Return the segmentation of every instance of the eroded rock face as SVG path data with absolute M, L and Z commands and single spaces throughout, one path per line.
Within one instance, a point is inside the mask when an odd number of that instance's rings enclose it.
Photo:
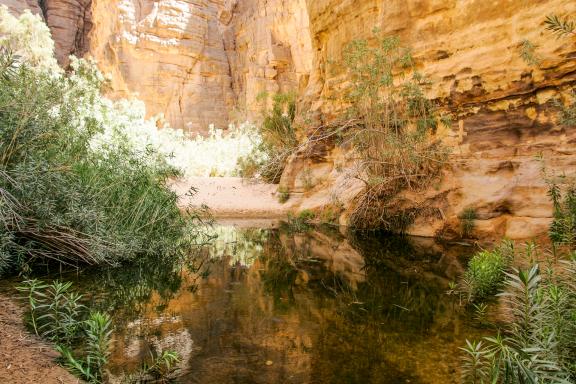
M 90 36 L 90 55 L 96 59 L 104 72 L 111 73 L 113 96 L 125 97 L 135 94 L 146 103 L 150 115 L 163 113 L 171 126 L 197 132 L 206 132 L 210 123 L 225 127 L 234 103 L 229 66 L 219 25 L 218 15 L 225 5 L 223 0 L 93 0 L 92 10 L 94 27 Z
M 92 0 L 0 0 L 0 4 L 6 5 L 13 14 L 18 15 L 25 10 L 30 10 L 32 13 L 42 15 L 47 25 L 50 27 L 55 44 L 55 51 L 58 62 L 65 68 L 68 64 L 70 55 L 82 56 L 87 52 L 88 46 L 88 35 L 91 28 L 91 4 Z
M 91 33 L 89 54 L 97 60 L 103 71 L 112 74 L 113 95 L 123 97 L 136 93 L 145 102 L 151 116 L 162 112 L 171 126 L 195 132 L 205 132 L 210 123 L 225 128 L 229 122 L 247 119 L 256 120 L 260 117 L 262 104 L 257 99 L 260 94 L 305 90 L 312 67 L 313 57 L 306 4 L 304 0 L 287 1 L 275 0 L 158 0 L 93 0 L 92 7 L 94 27 Z
M 88 51 L 88 35 L 92 26 L 92 19 L 91 10 L 92 0 L 44 0 L 39 2 L 42 6 L 47 23 L 51 30 L 55 43 L 57 60 L 64 67 L 68 66 L 70 54 L 81 57 Z
M 295 92 L 302 94 L 306 89 L 313 62 L 314 54 L 312 47 L 308 14 L 305 0 L 229 0 L 220 18 L 224 32 L 226 51 L 229 58 L 233 89 L 236 96 L 235 104 L 239 117 L 257 121 L 261 116 L 262 103 L 257 97 L 264 93 L 269 94 Z
M 436 208 L 435 214 L 419 216 L 409 233 L 430 236 L 441 233 L 457 234 L 460 222 L 457 216 L 467 207 L 477 211 L 477 236 L 525 238 L 546 232 L 551 217 L 551 209 L 541 171 L 542 163 L 534 157 L 542 154 L 549 171 L 573 173 L 576 156 L 576 127 L 562 127 L 557 124 L 557 112 L 551 101 L 555 98 L 566 100 L 566 91 L 576 83 L 576 45 L 573 39 L 557 39 L 544 30 L 543 22 L 546 14 L 575 15 L 576 3 L 559 0 L 499 1 L 416 0 L 384 2 L 374 0 L 307 0 L 315 54 L 313 71 L 310 76 L 307 105 L 314 115 L 328 121 L 342 111 L 341 90 L 347 81 L 344 71 L 330 62 L 340 60 L 343 48 L 353 38 L 369 38 L 374 27 L 379 27 L 384 34 L 397 34 L 404 44 L 412 48 L 420 70 L 434 82 L 428 94 L 457 118 L 451 128 L 439 133 L 452 151 L 450 164 L 437 184 L 428 190 L 401 194 L 397 203 L 407 208 L 424 205 Z M 325 150 L 324 155 L 313 159 L 296 155 L 282 182 L 293 190 L 298 190 L 299 180 L 316 169 L 322 169 L 318 184 L 309 194 L 307 209 L 328 204 L 335 194 L 345 196 L 344 205 L 349 209 L 353 196 L 362 188 L 356 182 L 345 183 L 341 164 L 343 157 L 336 151 Z M 519 47 L 522 39 L 528 39 L 538 46 L 539 54 L 543 59 L 539 69 L 531 68 L 520 58 Z

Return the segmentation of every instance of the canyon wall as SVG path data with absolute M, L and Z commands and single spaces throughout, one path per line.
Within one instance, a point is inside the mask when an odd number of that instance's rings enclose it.
M 89 35 L 90 45 L 89 54 L 95 58 L 104 72 L 112 74 L 113 95 L 125 97 L 135 92 L 147 105 L 150 114 L 163 113 L 170 126 L 194 132 L 205 132 L 209 124 L 213 123 L 219 127 L 226 127 L 229 122 L 258 119 L 262 105 L 257 99 L 263 91 L 270 94 L 294 90 L 303 90 L 312 67 L 312 49 L 305 1 L 259 0 L 205 0 L 201 1 L 183 0 L 92 0 L 94 27 Z
M 95 58 L 104 72 L 111 74 L 112 96 L 127 97 L 134 94 L 145 102 L 150 115 L 162 114 L 171 126 L 195 132 L 206 132 L 210 123 L 225 127 L 229 120 L 229 113 L 234 105 L 234 95 L 232 91 L 230 70 L 220 27 L 220 18 L 226 7 L 225 0 L 92 0 L 93 28 L 89 35 L 90 45 L 89 55 Z
M 309 129 L 336 118 L 343 111 L 342 90 L 347 86 L 347 75 L 339 63 L 345 44 L 356 38 L 369 38 L 375 26 L 385 34 L 398 34 L 404 45 L 412 48 L 419 70 L 432 81 L 427 94 L 454 117 L 452 126 L 437 132 L 452 152 L 449 165 L 432 189 L 402 193 L 397 199 L 399 207 L 431 206 L 435 214 L 418 216 L 409 233 L 431 236 L 436 234 L 455 235 L 459 228 L 459 214 L 469 207 L 477 212 L 476 234 L 524 238 L 545 232 L 552 212 L 541 173 L 543 163 L 550 172 L 569 173 L 575 168 L 576 128 L 559 126 L 553 99 L 569 102 L 568 91 L 576 82 L 576 46 L 573 38 L 557 39 L 543 27 L 546 14 L 576 15 L 576 3 L 559 0 L 388 0 L 183 0 L 45 0 L 42 11 L 55 37 L 59 60 L 64 66 L 69 53 L 92 55 L 104 71 L 111 74 L 111 95 L 117 97 L 136 95 L 146 102 L 150 115 L 162 113 L 171 126 L 204 133 L 210 122 L 222 127 L 231 121 L 259 118 L 262 105 L 258 94 L 292 91 L 299 93 L 299 111 L 310 120 Z M 346 150 L 327 144 L 316 150 L 294 154 L 281 182 L 293 194 L 303 195 L 297 208 L 319 208 L 339 201 L 346 209 L 340 221 L 345 224 L 351 207 L 362 185 L 347 172 Z M 539 68 L 530 67 L 519 56 L 521 40 L 533 41 L 542 60 Z M 0 0 L 15 9 L 22 10 L 23 1 Z M 34 0 L 25 0 L 38 13 L 40 9 Z M 313 179 L 313 188 L 304 188 Z
M 55 44 L 57 60 L 64 67 L 68 65 L 70 55 L 74 55 L 81 57 L 88 52 L 89 47 L 88 42 L 88 35 L 92 27 L 91 5 L 92 0 L 44 0 L 40 1 L 45 19 L 48 26 L 50 27 Z
M 296 92 L 300 94 L 305 91 L 312 68 L 314 55 L 306 4 L 305 0 L 235 0 L 227 19 L 220 19 L 226 26 L 224 30 L 226 51 L 229 58 L 233 89 L 236 96 L 236 108 L 238 117 L 254 121 L 260 118 L 264 101 L 258 97 L 263 94 L 272 95 L 279 92 Z
M 55 42 L 56 55 L 59 63 L 65 67 L 68 63 L 68 59 L 69 55 L 83 56 L 88 50 L 87 38 L 91 27 L 91 0 L 0 0 L 0 5 L 5 5 L 14 15 L 19 15 L 26 10 L 30 10 L 34 14 L 41 15 L 51 30 L 53 38 Z
M 395 204 L 407 210 L 423 206 L 434 208 L 434 214 L 421 215 L 408 230 L 411 234 L 457 236 L 460 223 L 459 216 L 467 207 L 476 211 L 476 235 L 481 236 L 525 238 L 546 232 L 551 216 L 551 209 L 541 171 L 543 162 L 551 173 L 573 173 L 576 160 L 576 128 L 557 125 L 557 110 L 551 101 L 557 97 L 568 103 L 567 91 L 576 83 L 576 44 L 573 38 L 558 39 L 546 30 L 543 22 L 547 14 L 576 15 L 576 3 L 559 0 L 501 1 L 414 0 L 392 1 L 362 0 L 308 0 L 307 4 L 315 55 L 305 105 L 312 115 L 328 121 L 342 110 L 341 91 L 347 79 L 344 71 L 331 63 L 341 58 L 343 47 L 354 38 L 369 38 L 375 26 L 385 34 L 398 34 L 403 44 L 412 48 L 418 67 L 433 83 L 427 93 L 455 117 L 452 127 L 437 133 L 452 150 L 449 166 L 433 188 L 425 191 L 406 192 L 397 197 Z M 315 208 L 328 204 L 336 197 L 349 209 L 363 184 L 347 176 L 341 149 L 323 149 L 313 159 L 306 155 L 295 156 L 283 179 L 286 188 L 306 194 L 307 198 L 301 208 Z M 533 42 L 542 61 L 538 69 L 530 67 L 520 57 L 520 43 L 524 38 Z M 316 184 L 312 191 L 304 191 L 302 180 L 312 177 Z M 346 212 L 340 222 L 347 222 Z
M 167 125 L 193 132 L 207 132 L 209 124 L 213 123 L 220 127 L 226 127 L 230 119 L 230 113 L 234 108 L 236 99 L 233 89 L 228 55 L 225 49 L 222 28 L 231 16 L 229 0 L 26 0 L 25 4 L 20 0 L 0 0 L 0 4 L 6 4 L 16 14 L 27 8 L 42 14 L 51 30 L 55 42 L 57 59 L 62 66 L 67 67 L 69 55 L 86 56 L 94 58 L 103 72 L 110 76 L 108 96 L 115 98 L 137 97 L 145 102 L 149 116 L 162 114 Z

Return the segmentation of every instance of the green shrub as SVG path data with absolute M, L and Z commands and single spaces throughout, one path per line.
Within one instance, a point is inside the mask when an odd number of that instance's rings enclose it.
M 39 263 L 57 262 L 68 265 L 86 264 L 114 264 L 135 259 L 139 256 L 162 254 L 168 257 L 178 254 L 194 241 L 198 234 L 195 223 L 199 217 L 196 211 L 186 210 L 183 215 L 177 204 L 178 196 L 167 187 L 168 180 L 180 174 L 151 146 L 139 147 L 127 133 L 126 127 L 132 122 L 131 117 L 118 115 L 113 103 L 99 95 L 104 79 L 92 63 L 81 60 L 72 60 L 72 71 L 67 74 L 49 66 L 34 66 L 34 61 L 13 54 L 15 41 L 3 39 L 0 44 L 0 272 L 26 270 Z
M 60 344 L 56 346 L 57 351 L 60 352 L 63 365 L 73 374 L 91 383 L 102 383 L 104 376 L 104 367 L 108 360 L 110 345 L 111 331 L 111 320 L 109 315 L 98 312 L 92 312 L 84 323 L 83 348 L 83 355 L 79 357 L 74 354 L 70 345 L 64 345 Z
M 383 37 L 375 30 L 374 45 L 366 40 L 355 40 L 346 47 L 344 54 L 344 63 L 351 78 L 352 86 L 348 95 L 349 109 L 347 119 L 342 125 L 350 127 L 343 132 L 344 143 L 352 145 L 359 160 L 357 177 L 365 182 L 365 189 L 356 200 L 350 219 L 351 226 L 363 228 L 381 228 L 394 231 L 402 231 L 406 225 L 406 219 L 412 216 L 410 212 L 403 213 L 398 204 L 394 204 L 391 199 L 403 190 L 416 190 L 428 186 L 431 180 L 437 177 L 447 159 L 448 151 L 439 141 L 436 132 L 439 123 L 449 124 L 447 119 L 440 116 L 434 103 L 425 96 L 424 88 L 428 83 L 424 77 L 415 71 L 414 62 L 410 50 L 401 46 L 399 38 L 393 37 Z
M 563 271 L 550 270 L 545 274 L 541 273 L 539 265 L 535 264 L 528 270 L 515 270 L 507 275 L 505 283 L 506 290 L 502 295 L 511 316 L 510 322 L 497 336 L 484 338 L 482 342 L 468 342 L 464 350 L 462 377 L 463 384 L 490 383 L 514 384 L 519 383 L 573 383 L 576 378 L 576 298 L 576 259 L 567 263 Z
M 469 262 L 468 266 L 463 278 L 464 289 L 467 293 L 470 301 L 486 299 L 485 298 L 496 293 L 502 286 L 505 276 L 506 270 L 512 260 L 514 253 L 513 242 L 504 241 L 501 245 L 491 251 L 486 250 L 476 253 Z
M 274 94 L 272 107 L 270 111 L 265 107 L 263 111 L 264 118 L 262 123 L 258 128 L 262 142 L 247 156 L 241 157 L 238 162 L 239 172 L 242 177 L 259 177 L 267 182 L 274 183 L 278 183 L 290 154 L 292 154 L 298 145 L 294 124 L 294 120 L 296 116 L 296 98 L 294 94 Z M 267 99 L 267 95 L 265 93 L 261 98 L 266 106 Z
M 302 211 L 301 211 L 298 216 L 299 220 L 301 220 L 307 222 L 314 219 L 316 215 L 315 214 L 313 211 L 306 209 Z

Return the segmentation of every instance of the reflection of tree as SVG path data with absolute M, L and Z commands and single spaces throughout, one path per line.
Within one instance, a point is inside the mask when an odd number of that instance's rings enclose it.
M 366 263 L 365 269 L 367 277 L 366 282 L 358 286 L 358 291 L 347 295 L 356 297 L 355 301 L 363 303 L 351 307 L 355 309 L 348 313 L 355 321 L 359 321 L 358 314 L 365 319 L 367 314 L 374 318 L 386 319 L 388 328 L 403 327 L 422 333 L 426 332 L 442 318 L 451 318 L 454 314 L 454 302 L 445 293 L 449 281 L 443 274 L 444 270 L 440 264 L 442 255 L 435 251 L 415 246 L 409 238 L 397 236 L 381 236 L 362 233 L 351 234 L 351 243 L 365 257 Z
M 182 286 L 182 263 L 159 258 L 147 258 L 139 263 L 115 268 L 97 270 L 92 273 L 87 273 L 83 275 L 78 283 L 82 289 L 92 299 L 94 307 L 112 314 L 116 327 L 121 327 L 130 321 L 139 318 L 148 306 L 153 294 L 157 294 L 161 301 L 157 305 L 157 312 L 162 312 L 163 303 L 169 301 Z
M 232 227 L 226 227 L 220 226 L 214 228 L 214 232 L 217 236 L 216 240 L 204 249 L 212 259 L 218 259 L 225 256 L 230 256 L 232 263 L 239 264 L 245 266 L 250 266 L 255 259 L 262 253 L 262 250 L 267 241 L 269 234 L 268 230 L 256 228 L 244 228 L 240 229 Z
M 271 232 L 260 258 L 264 266 L 259 273 L 265 290 L 274 297 L 276 305 L 286 305 L 286 299 L 293 301 L 295 289 L 313 291 L 315 296 L 333 296 L 335 307 L 351 321 L 356 322 L 386 321 L 389 329 L 397 328 L 401 330 L 405 328 L 422 333 L 430 329 L 438 317 L 453 313 L 453 304 L 451 299 L 444 294 L 448 280 L 435 274 L 436 262 L 440 256 L 434 253 L 418 253 L 407 238 L 392 236 L 383 237 L 373 234 L 357 234 L 352 237 L 352 243 L 364 255 L 366 262 L 364 269 L 365 281 L 353 284 L 316 256 L 314 246 L 318 238 L 311 234 L 306 235 Z M 305 285 L 297 283 L 305 279 Z M 307 276 L 299 280 L 298 276 Z M 298 235 L 300 241 L 295 240 Z
M 296 293 L 309 292 L 314 291 L 314 297 L 329 297 L 340 287 L 349 283 L 327 265 L 326 260 L 322 259 L 323 255 L 317 255 L 315 247 L 313 233 L 304 234 L 280 231 L 273 231 L 269 233 L 267 242 L 261 254 L 260 259 L 264 266 L 260 272 L 260 276 L 264 288 L 267 293 L 271 294 L 277 307 L 282 308 L 289 302 L 292 306 Z
M 408 261 L 418 261 L 424 259 L 430 259 L 431 254 L 417 251 L 410 238 L 403 236 L 391 235 L 384 233 L 373 231 L 350 231 L 348 237 L 351 244 L 354 248 L 361 252 L 365 259 L 367 264 L 377 264 L 386 259 L 402 259 Z
M 294 302 L 294 294 L 293 290 L 298 274 L 298 264 L 300 264 L 299 256 L 289 251 L 283 244 L 280 239 L 278 231 L 269 233 L 267 244 L 259 258 L 264 267 L 260 272 L 260 277 L 265 291 L 273 297 L 275 306 L 281 308 Z

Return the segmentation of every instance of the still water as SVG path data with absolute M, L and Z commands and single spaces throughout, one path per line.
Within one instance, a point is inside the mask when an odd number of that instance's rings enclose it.
M 370 235 L 344 235 L 332 230 L 316 230 L 305 233 L 293 233 L 288 230 L 218 228 L 219 239 L 200 250 L 198 255 L 183 263 L 154 262 L 119 270 L 87 272 L 65 278 L 76 280 L 75 286 L 91 300 L 93 305 L 112 314 L 114 322 L 113 347 L 109 369 L 112 376 L 118 377 L 137 370 L 151 352 L 172 349 L 178 351 L 182 359 L 176 382 L 212 384 L 253 383 L 261 384 L 300 383 L 459 383 L 459 348 L 476 333 L 455 297 L 446 294 L 449 282 L 455 280 L 462 271 L 462 262 L 474 251 L 469 248 L 440 247 L 432 240 Z

